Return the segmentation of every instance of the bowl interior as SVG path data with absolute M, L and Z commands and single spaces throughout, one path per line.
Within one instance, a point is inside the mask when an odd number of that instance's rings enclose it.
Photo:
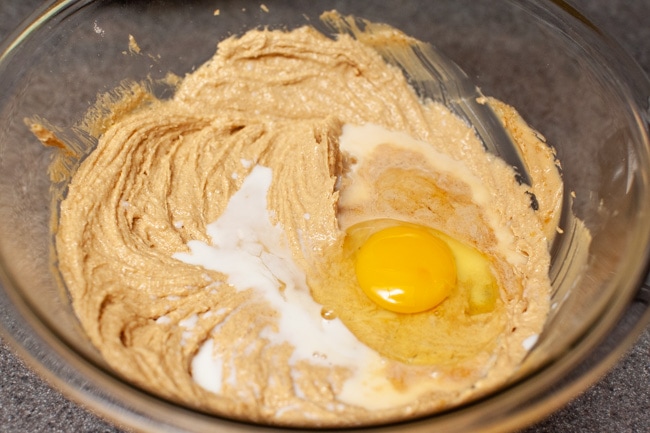
M 125 1 L 62 3 L 47 11 L 46 19 L 27 28 L 0 61 L 0 256 L 6 305 L 20 304 L 33 315 L 28 321 L 72 353 L 103 372 L 108 369 L 77 323 L 65 291 L 60 288 L 49 228 L 56 215 L 56 193 L 66 187 L 49 168 L 54 151 L 40 145 L 22 119 L 44 118 L 62 137 L 82 143 L 77 123 L 99 94 L 115 88 L 123 80 L 161 79 L 170 71 L 182 77 L 212 56 L 220 39 L 260 26 L 287 28 L 316 23 L 321 12 L 334 9 L 373 21 L 386 22 L 423 41 L 429 42 L 459 65 L 484 92 L 511 105 L 556 148 L 561 165 L 566 197 L 559 234 L 552 248 L 553 308 L 545 331 L 520 372 L 520 379 L 539 373 L 538 368 L 567 357 L 579 340 L 596 328 L 595 324 L 605 319 L 611 327 L 634 295 L 645 265 L 649 227 L 648 208 L 648 139 L 641 109 L 615 62 L 614 49 L 555 4 L 544 2 L 477 2 L 470 0 L 395 3 L 387 2 L 294 1 L 267 1 L 263 9 L 258 2 L 199 1 L 195 2 L 154 1 L 129 2 Z M 136 39 L 141 53 L 129 51 L 129 34 Z M 512 392 L 529 393 L 524 379 Z M 163 97 L 169 94 L 165 86 L 156 89 Z M 590 241 L 581 235 L 586 228 Z

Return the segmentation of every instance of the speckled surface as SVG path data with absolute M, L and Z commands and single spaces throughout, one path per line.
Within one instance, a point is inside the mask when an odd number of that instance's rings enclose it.
M 602 432 L 637 433 L 650 432 L 650 328 L 643 333 L 638 341 L 611 372 L 565 407 L 537 424 L 526 429 L 523 433 L 558 432 Z M 67 399 L 29 370 L 0 337 L 0 432 L 121 432 L 121 430 Z M 650 0 L 573 0 L 572 3 L 596 24 L 616 39 L 637 61 L 650 76 Z M 7 37 L 14 27 L 42 2 L 36 0 L 1 0 L 0 5 L 0 41 Z

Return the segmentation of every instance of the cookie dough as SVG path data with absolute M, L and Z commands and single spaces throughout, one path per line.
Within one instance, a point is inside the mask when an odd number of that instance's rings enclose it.
M 56 228 L 57 263 L 82 327 L 111 367 L 127 380 L 170 400 L 225 416 L 278 425 L 309 426 L 359 425 L 400 419 L 430 413 L 487 392 L 507 380 L 527 353 L 529 341 L 541 332 L 549 306 L 548 249 L 559 215 L 562 189 L 551 148 L 507 105 L 487 98 L 519 145 L 532 169 L 533 186 L 517 184 L 512 168 L 484 150 L 473 129 L 439 103 L 418 97 L 399 68 L 386 62 L 373 45 L 404 51 L 417 42 L 394 29 L 367 23 L 362 33 L 330 39 L 309 26 L 289 31 L 255 30 L 222 41 L 215 56 L 179 82 L 171 100 L 158 100 L 136 83 L 122 90 L 122 99 L 85 124 L 100 137 L 97 145 L 72 176 Z M 347 228 L 362 220 L 388 218 L 431 227 L 476 248 L 489 257 L 499 288 L 498 306 L 492 313 L 467 315 L 452 296 L 433 311 L 406 316 L 382 310 L 360 294 L 343 247 Z M 363 151 L 363 128 L 370 128 L 387 138 Z M 414 64 L 402 64 L 407 73 L 419 73 Z M 413 356 L 414 348 L 428 351 L 428 356 Z M 361 132 L 361 145 L 348 138 Z M 537 210 L 530 208 L 533 193 Z

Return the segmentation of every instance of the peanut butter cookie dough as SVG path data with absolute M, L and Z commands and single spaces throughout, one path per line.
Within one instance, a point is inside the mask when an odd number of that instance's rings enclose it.
M 334 41 L 308 26 L 289 31 L 254 30 L 221 42 L 214 57 L 180 81 L 170 100 L 158 100 L 134 83 L 103 119 L 92 119 L 99 145 L 77 168 L 61 206 L 56 231 L 57 263 L 83 329 L 111 367 L 133 383 L 171 400 L 226 416 L 280 425 L 307 426 L 357 425 L 401 419 L 445 408 L 491 390 L 512 375 L 543 326 L 549 308 L 548 247 L 557 223 L 563 191 L 551 149 L 508 105 L 488 99 L 534 168 L 533 187 L 517 183 L 512 168 L 484 150 L 473 129 L 441 104 L 417 96 L 400 69 L 387 63 L 371 46 L 382 38 L 406 49 L 413 40 L 394 29 L 368 24 L 363 30 L 373 43 L 342 34 Z M 434 229 L 483 253 L 498 285 L 498 298 L 492 311 L 468 314 L 459 288 L 436 308 L 417 314 L 399 314 L 379 308 L 359 290 L 345 246 L 346 230 L 360 222 L 385 218 Z M 535 194 L 538 210 L 531 209 L 530 194 Z M 383 137 L 371 143 L 362 137 L 373 135 Z

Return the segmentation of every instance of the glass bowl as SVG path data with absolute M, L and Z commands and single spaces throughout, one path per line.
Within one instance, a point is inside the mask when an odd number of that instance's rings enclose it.
M 53 150 L 44 148 L 32 135 L 22 119 L 37 116 L 56 126 L 63 137 L 75 134 L 75 126 L 99 95 L 118 86 L 124 80 L 162 79 L 169 71 L 182 76 L 211 57 L 220 39 L 259 26 L 291 28 L 316 21 L 321 12 L 332 9 L 374 21 L 385 22 L 430 44 L 458 64 L 484 93 L 511 104 L 556 148 L 562 168 L 566 200 L 562 223 L 565 232 L 557 238 L 552 251 L 553 308 L 543 334 L 513 379 L 495 392 L 455 408 L 426 417 L 374 428 L 399 431 L 501 431 L 523 427 L 562 405 L 608 370 L 650 321 L 649 290 L 644 284 L 650 236 L 650 160 L 648 132 L 648 80 L 634 63 L 575 10 L 562 1 L 508 1 L 480 2 L 469 0 L 391 2 L 387 1 L 300 1 L 232 2 L 212 0 L 187 2 L 159 1 L 54 1 L 45 5 L 1 48 L 0 69 L 0 329 L 24 360 L 72 398 L 119 424 L 143 431 L 203 431 L 212 428 L 228 431 L 268 429 L 195 411 L 169 402 L 124 382 L 109 368 L 88 341 L 73 314 L 66 292 L 60 288 L 52 259 L 50 224 L 53 213 L 49 166 Z M 582 240 L 571 231 L 572 214 L 585 223 L 592 236 L 584 262 L 575 254 Z M 129 34 L 135 37 L 144 55 L 128 55 Z

